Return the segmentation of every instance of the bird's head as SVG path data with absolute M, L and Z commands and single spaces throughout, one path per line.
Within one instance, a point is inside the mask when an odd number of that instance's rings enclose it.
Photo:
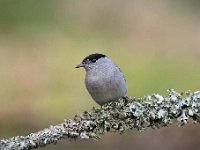
M 76 68 L 80 68 L 81 67 L 85 68 L 86 71 L 96 66 L 100 59 L 106 58 L 106 55 L 97 53 L 93 54 L 92 54 L 84 58 L 82 62 L 75 67 Z

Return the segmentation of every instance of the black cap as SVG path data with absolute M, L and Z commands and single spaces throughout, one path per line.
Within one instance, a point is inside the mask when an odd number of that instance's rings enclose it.
M 91 62 L 95 62 L 99 59 L 105 57 L 106 57 L 106 55 L 97 53 L 93 54 L 92 54 L 88 56 L 83 59 L 82 63 L 84 63 L 89 60 Z

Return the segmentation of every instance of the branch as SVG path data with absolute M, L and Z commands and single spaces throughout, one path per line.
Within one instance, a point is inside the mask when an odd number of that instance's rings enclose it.
M 99 139 L 99 134 L 103 134 L 107 132 L 116 131 L 122 134 L 126 130 L 135 128 L 141 131 L 148 127 L 150 127 L 154 129 L 167 126 L 175 122 L 178 126 L 182 126 L 188 123 L 188 120 L 191 119 L 195 123 L 200 123 L 200 91 L 195 92 L 193 93 L 188 91 L 185 95 L 177 93 L 174 89 L 168 90 L 169 96 L 164 98 L 164 97 L 158 94 L 154 94 L 150 96 L 147 96 L 141 99 L 131 99 L 127 97 L 114 102 L 109 103 L 104 105 L 99 108 L 93 108 L 90 112 L 86 111 L 83 113 L 75 116 L 74 120 L 68 119 L 63 123 L 47 128 L 35 133 L 31 133 L 30 135 L 26 136 L 20 136 L 14 137 L 7 139 L 2 139 L 0 142 L 0 149 L 17 149 L 21 150 L 26 149 L 32 149 L 45 146 L 52 143 L 56 143 L 58 140 L 66 138 L 73 139 L 79 138 L 84 139 Z

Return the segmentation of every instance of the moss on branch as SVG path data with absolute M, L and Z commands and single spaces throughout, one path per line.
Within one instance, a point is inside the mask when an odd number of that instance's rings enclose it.
M 18 149 L 18 150 L 39 148 L 66 138 L 73 139 L 79 138 L 84 139 L 98 139 L 100 134 L 104 134 L 107 132 L 118 132 L 121 134 L 128 129 L 132 129 L 136 128 L 137 130 L 142 131 L 149 127 L 155 129 L 168 126 L 173 123 L 175 123 L 179 126 L 182 126 L 188 123 L 188 120 L 191 119 L 195 123 L 200 123 L 200 91 L 194 92 L 186 92 L 185 94 L 181 94 L 172 89 L 168 91 L 168 96 L 164 97 L 158 94 L 154 94 L 140 99 L 131 99 L 127 97 L 104 105 L 99 108 L 94 108 L 90 111 L 86 111 L 81 114 L 76 115 L 74 119 L 66 119 L 63 123 L 53 126 L 51 126 L 35 133 L 32 133 L 27 136 L 20 136 L 14 137 L 7 139 L 2 139 L 0 142 L 0 149 L 4 150 L 13 149 Z

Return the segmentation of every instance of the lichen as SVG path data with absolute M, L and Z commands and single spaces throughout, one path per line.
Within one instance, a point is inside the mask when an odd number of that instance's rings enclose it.
M 121 134 L 126 130 L 135 128 L 140 131 L 144 131 L 148 127 L 155 129 L 168 126 L 173 123 L 177 123 L 177 126 L 182 126 L 188 123 L 189 118 L 195 123 L 200 123 L 200 91 L 194 92 L 186 92 L 185 96 L 181 93 L 179 93 L 172 89 L 170 89 L 168 98 L 158 94 L 154 94 L 140 99 L 133 99 L 126 97 L 113 102 L 108 103 L 104 105 L 99 108 L 94 108 L 90 111 L 86 111 L 80 114 L 76 115 L 74 119 L 66 119 L 63 123 L 47 128 L 35 133 L 30 134 L 27 136 L 20 136 L 14 137 L 7 139 L 2 139 L 0 142 L 0 149 L 4 150 L 13 149 L 31 149 L 45 146 L 52 143 L 56 143 L 61 139 L 67 138 L 73 140 L 78 138 L 85 139 L 99 139 L 99 134 L 104 134 L 111 131 L 119 132 Z

